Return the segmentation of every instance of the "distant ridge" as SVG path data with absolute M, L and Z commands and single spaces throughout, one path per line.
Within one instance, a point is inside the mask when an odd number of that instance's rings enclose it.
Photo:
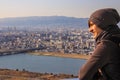
M 87 28 L 87 22 L 88 18 L 77 18 L 73 17 L 59 16 L 32 16 L 30 17 L 22 17 L 6 18 L 1 18 L 0 21 L 0 27 L 6 28 L 10 27 L 9 28 L 15 27 L 20 29 L 31 28 L 37 29 L 38 28 L 55 28 L 59 27 L 64 28 Z

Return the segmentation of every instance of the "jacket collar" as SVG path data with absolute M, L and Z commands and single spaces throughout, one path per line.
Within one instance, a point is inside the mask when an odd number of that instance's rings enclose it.
M 112 38 L 110 37 L 117 36 L 115 37 L 120 37 L 120 30 L 118 26 L 109 26 L 109 28 L 102 32 L 97 36 L 95 40 L 97 44 L 102 40 L 110 40 Z

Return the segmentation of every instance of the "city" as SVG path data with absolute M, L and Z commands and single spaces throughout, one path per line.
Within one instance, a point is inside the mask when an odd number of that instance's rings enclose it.
M 86 30 L 78 29 L 72 29 L 74 28 L 69 29 L 59 28 L 51 30 L 52 29 L 48 29 L 41 31 L 43 30 L 37 31 L 32 31 L 20 30 L 16 30 L 16 27 L 15 29 L 7 30 L 1 30 L 0 33 L 0 51 L 7 51 L 14 50 L 12 51 L 19 50 L 25 50 L 36 49 L 36 51 L 47 52 L 54 52 L 71 53 L 84 54 L 86 55 L 91 54 L 91 53 L 93 50 L 95 46 L 94 41 L 94 39 L 93 39 L 91 34 L 85 29 Z

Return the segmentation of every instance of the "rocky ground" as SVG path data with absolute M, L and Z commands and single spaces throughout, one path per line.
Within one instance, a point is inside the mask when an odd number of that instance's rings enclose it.
M 77 78 L 77 76 L 66 74 L 60 74 L 46 73 L 38 73 L 26 71 L 25 70 L 23 71 L 16 70 L 4 69 L 0 69 L 0 80 L 59 80 L 67 78 Z

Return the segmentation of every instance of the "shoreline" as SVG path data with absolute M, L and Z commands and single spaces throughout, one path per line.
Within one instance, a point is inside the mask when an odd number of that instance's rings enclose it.
M 85 59 L 86 60 L 90 58 L 90 55 L 85 55 L 73 53 L 69 53 L 55 52 L 30 52 L 30 54 L 40 56 L 48 56 L 59 57 L 63 58 L 61 57 L 66 58 L 70 58 L 81 59 Z
M 30 72 L 25 70 L 21 71 L 17 69 L 16 70 L 6 69 L 0 69 L 0 79 L 5 80 L 31 80 L 29 79 L 34 80 L 36 79 L 37 80 L 37 79 L 40 80 L 38 79 L 43 80 L 57 80 L 66 79 L 73 78 L 77 78 L 79 77 L 72 74 L 66 74 L 62 73 L 58 74 L 50 73 L 44 73 Z M 69 53 L 55 52 L 29 52 L 28 54 L 40 56 L 50 56 L 55 57 L 68 58 L 81 59 L 85 59 L 85 60 L 89 59 L 90 55 L 85 55 L 73 53 Z

